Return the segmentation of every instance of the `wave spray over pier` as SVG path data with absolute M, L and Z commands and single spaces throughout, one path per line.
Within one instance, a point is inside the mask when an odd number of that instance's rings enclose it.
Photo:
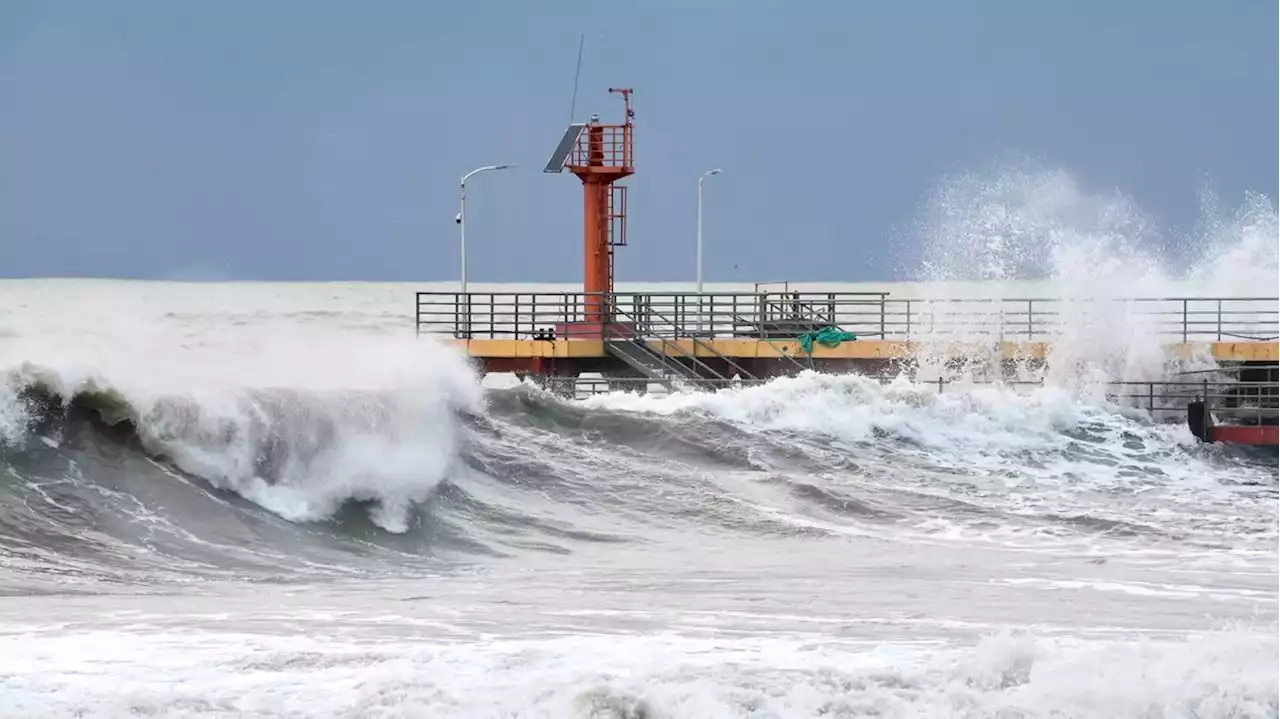
M 1277 709 L 1277 456 L 1265 439 L 1275 426 L 1277 219 L 1273 200 L 1250 196 L 1236 211 L 1210 211 L 1195 238 L 1175 244 L 1126 198 L 1082 191 L 1066 172 L 1021 167 L 944 179 L 921 213 L 915 282 L 874 285 L 614 286 L 610 263 L 587 268 L 588 287 L 450 286 L 41 280 L 0 283 L 0 716 L 367 717 L 1275 717 Z M 610 131 L 581 127 L 585 167 Z M 611 191 L 588 187 L 603 204 L 586 217 L 616 217 Z M 586 230 L 612 261 L 615 233 Z

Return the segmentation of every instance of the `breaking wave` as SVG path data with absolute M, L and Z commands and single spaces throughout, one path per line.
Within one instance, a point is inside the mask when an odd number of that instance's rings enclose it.
M 35 436 L 56 447 L 67 430 L 87 427 L 219 488 L 235 492 L 290 520 L 326 519 L 346 500 L 367 500 L 377 503 L 375 521 L 388 530 L 402 532 L 410 503 L 423 498 L 445 477 L 457 452 L 457 413 L 477 406 L 479 395 L 470 371 L 459 357 L 427 345 L 417 347 L 385 342 L 357 347 L 333 338 L 315 337 L 263 343 L 253 351 L 178 347 L 157 341 L 150 345 L 76 347 L 74 357 L 95 357 L 93 364 L 29 356 L 5 374 L 0 440 L 11 447 Z
M 1275 539 L 1275 457 L 1197 444 L 1181 424 L 1167 424 L 1050 386 L 1016 392 L 996 386 L 939 392 L 935 385 L 809 373 L 760 386 L 662 397 L 621 393 L 568 402 L 528 385 L 483 391 L 460 370 L 462 385 L 409 392 L 260 388 L 135 396 L 100 379 L 69 384 L 30 367 L 8 375 L 10 429 L 0 452 L 12 481 L 2 501 L 12 522 L 0 543 L 29 559 L 34 577 L 49 579 L 48 567 L 82 566 L 86 559 L 117 580 L 157 569 L 144 550 L 165 554 L 167 572 L 284 573 L 398 557 L 409 565 L 443 556 L 573 551 L 603 542 L 646 543 L 687 533 L 780 538 L 871 536 L 909 544 L 963 542 L 1085 550 L 1100 536 L 1116 541 L 1105 550 L 1176 553 L 1190 561 L 1227 549 L 1264 558 Z M 297 565 L 290 551 L 309 556 L 311 564 Z
M 339 526 L 338 546 L 356 532 L 381 550 L 433 557 L 441 548 L 463 552 L 568 551 L 575 541 L 641 541 L 657 524 L 791 535 L 851 532 L 922 538 L 1079 533 L 1191 539 L 1209 546 L 1232 531 L 1195 507 L 1226 508 L 1244 495 L 1275 493 L 1274 461 L 1244 451 L 1197 445 L 1183 426 L 1107 400 L 1106 383 L 1116 379 L 1162 379 L 1179 370 L 1208 366 L 1203 357 L 1166 361 L 1158 332 L 1126 310 L 1125 297 L 1183 293 L 1274 294 L 1277 265 L 1275 208 L 1266 197 L 1250 196 L 1239 210 L 1223 214 L 1208 193 L 1191 263 L 1178 267 L 1163 249 L 1173 243 L 1122 194 L 1091 194 L 1065 173 L 1021 166 L 946 179 L 922 211 L 921 237 L 931 259 L 920 271 L 938 294 L 979 291 L 996 298 L 1019 295 L 1034 278 L 1043 297 L 1090 301 L 1061 317 L 1047 368 L 1024 366 L 1021 377 L 1041 386 L 975 385 L 956 384 L 939 393 L 934 377 L 966 378 L 936 350 L 970 338 L 960 318 L 926 338 L 915 381 L 807 374 L 750 388 L 660 397 L 615 394 L 567 403 L 527 386 L 490 390 L 453 348 L 389 334 L 390 319 L 360 299 L 345 313 L 285 303 L 278 318 L 238 304 L 219 312 L 171 302 L 149 322 L 147 302 L 104 289 L 98 304 L 51 305 L 37 317 L 12 316 L 0 356 L 0 452 L 13 483 L 3 506 L 30 536 L 86 536 L 73 505 L 113 514 L 111 552 L 132 562 L 164 526 L 193 557 L 230 542 L 252 567 L 281 565 L 269 543 L 218 529 L 215 539 L 192 532 L 186 521 L 210 531 L 214 519 L 170 516 L 182 506 L 217 506 L 242 521 L 245 511 L 281 532 Z M 1261 508 L 1244 519 L 1250 536 L 1274 537 L 1274 512 Z M 43 553 L 29 536 L 24 551 Z
M 18 479 L 5 503 L 18 526 L 54 533 L 73 515 L 67 500 L 95 507 L 109 495 L 123 514 L 115 540 L 135 545 L 164 524 L 195 542 L 205 541 L 168 517 L 179 504 L 154 505 L 156 487 L 179 482 L 191 502 L 265 512 L 284 529 L 363 517 L 382 532 L 374 543 L 431 555 L 437 545 L 495 552 L 534 547 L 561 551 L 574 539 L 642 538 L 648 526 L 683 519 L 726 529 L 790 533 L 873 532 L 928 535 L 1000 527 L 1015 532 L 1092 531 L 1098 528 L 1209 540 L 1216 524 L 1195 519 L 1189 506 L 1237 502 L 1229 493 L 1274 490 L 1274 465 L 1242 451 L 1197 446 L 1183 426 L 1106 400 L 1106 381 L 1159 378 L 1206 363 L 1203 357 L 1166 361 L 1157 331 L 1123 305 L 1127 296 L 1178 293 L 1273 294 L 1278 275 L 1276 209 L 1266 197 L 1250 196 L 1237 211 L 1223 213 L 1208 193 L 1189 265 L 1166 259 L 1172 241 L 1124 195 L 1090 193 L 1064 172 L 1018 166 L 944 180 L 921 213 L 921 241 L 931 259 L 920 271 L 937 293 L 980 291 L 998 299 L 1020 294 L 1032 278 L 1049 298 L 1090 301 L 1062 315 L 1047 368 L 1022 369 L 1039 387 L 955 385 L 940 393 L 930 381 L 943 374 L 964 380 L 936 349 L 967 338 L 971 328 L 958 319 L 926 339 L 916 380 L 804 375 L 756 387 L 658 398 L 617 394 L 567 403 L 528 387 L 488 390 L 461 354 L 429 340 L 401 339 L 387 331 L 391 321 L 363 299 L 345 313 L 286 303 L 277 318 L 238 304 L 217 312 L 176 302 L 158 309 L 105 288 L 95 306 L 51 304 L 37 316 L 12 315 L 0 355 L 0 447 L 8 474 Z M 1264 536 L 1274 512 L 1262 511 L 1246 523 Z M 123 457 L 136 475 L 110 470 Z M 726 491 L 725 478 L 751 477 Z M 1027 516 L 1044 526 L 1020 526 Z

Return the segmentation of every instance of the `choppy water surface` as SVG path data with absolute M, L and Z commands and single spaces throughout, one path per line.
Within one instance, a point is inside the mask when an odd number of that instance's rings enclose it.
M 811 375 L 713 394 L 560 400 L 531 387 L 485 385 L 452 350 L 407 335 L 407 289 L 362 285 L 194 285 L 40 281 L 0 285 L 0 716 L 593 717 L 1273 717 L 1277 715 L 1277 460 L 1274 453 L 1197 445 L 1185 428 L 1110 405 L 1087 384 L 1059 378 L 1031 391 L 977 386 L 939 394 L 933 385 Z

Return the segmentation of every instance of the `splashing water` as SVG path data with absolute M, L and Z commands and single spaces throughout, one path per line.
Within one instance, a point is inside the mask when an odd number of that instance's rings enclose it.
M 968 372 L 990 366 L 999 352 L 995 339 L 1044 340 L 1053 350 L 1046 371 L 1023 371 L 1022 379 L 1043 379 L 1052 383 L 1161 380 L 1181 371 L 1212 367 L 1206 356 L 1191 356 L 1171 363 L 1164 348 L 1172 322 L 1186 321 L 1187 308 L 1176 302 L 1134 302 L 1179 297 L 1273 297 L 1280 278 L 1280 264 L 1277 260 L 1277 213 L 1272 201 L 1254 193 L 1226 220 L 1208 198 L 1201 203 L 1205 217 L 1200 235 L 1186 240 L 1199 250 L 1190 264 L 1177 265 L 1170 258 L 1171 239 L 1123 193 L 1089 193 L 1069 173 L 1024 165 L 1005 166 L 990 175 L 964 174 L 944 181 L 926 202 L 919 236 L 925 258 L 920 275 L 936 283 L 936 302 L 928 304 L 923 364 L 931 371 L 924 376 L 939 376 L 948 347 L 967 346 Z M 945 301 L 956 282 L 983 281 L 989 303 L 959 304 Z M 1255 317 L 1231 317 L 1257 336 L 1276 335 L 1275 315 L 1260 311 Z M 1034 315 L 1036 324 L 1054 323 L 1047 335 L 1031 337 L 1021 331 L 1030 321 Z M 1192 306 L 1192 312 L 1211 312 L 1212 302 Z M 1050 301 L 1037 305 L 1023 300 L 1032 297 Z
M 269 328 L 237 330 L 234 342 L 217 342 L 211 336 L 186 342 L 161 324 L 139 323 L 116 328 L 112 334 L 74 333 L 28 337 L 0 348 L 0 445 L 24 443 L 35 419 L 27 395 L 33 387 L 55 402 L 88 401 L 106 423 L 131 422 L 144 448 L 218 487 L 232 490 L 291 520 L 322 520 L 348 500 L 377 502 L 374 519 L 388 531 L 405 531 L 410 504 L 425 497 L 449 472 L 457 450 L 457 411 L 478 411 L 482 395 L 473 372 L 457 352 L 426 341 L 371 335 L 354 340 L 331 332 L 296 329 L 284 336 Z

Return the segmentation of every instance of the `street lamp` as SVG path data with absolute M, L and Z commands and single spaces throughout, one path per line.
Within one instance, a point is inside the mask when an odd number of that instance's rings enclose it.
M 511 164 L 503 164 L 480 167 L 462 176 L 460 183 L 460 210 L 455 220 L 459 226 L 460 238 L 460 260 L 461 264 L 460 289 L 461 294 L 465 296 L 467 292 L 467 261 L 465 228 L 466 220 L 466 184 L 468 179 L 474 175 L 483 172 L 509 169 L 516 166 Z
M 721 173 L 721 169 L 717 168 L 707 171 L 699 178 L 698 187 L 697 226 L 696 261 L 696 290 L 700 295 L 703 291 L 703 187 L 705 178 Z
M 460 321 L 456 331 L 456 336 L 470 338 L 470 299 L 467 293 L 467 259 L 465 230 L 466 218 L 466 184 L 468 179 L 474 175 L 483 172 L 509 169 L 516 166 L 511 164 L 502 164 L 481 167 L 473 170 L 462 176 L 460 183 L 460 201 L 459 212 L 455 219 L 459 227 L 461 273 L 460 274 L 460 294 L 459 299 L 462 304 Z

